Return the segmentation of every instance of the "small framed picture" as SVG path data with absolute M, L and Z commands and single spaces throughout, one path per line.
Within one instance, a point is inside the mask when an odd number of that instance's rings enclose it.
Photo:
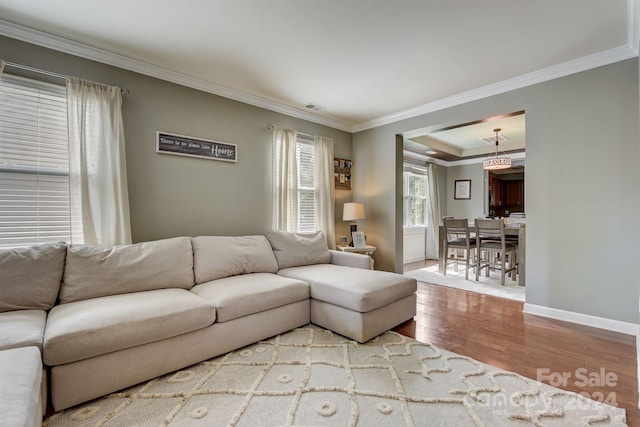
M 351 190 L 351 175 L 352 161 L 347 159 L 338 158 L 334 158 L 334 180 L 336 189 Z
M 470 191 L 471 187 L 471 180 L 455 180 L 454 195 L 454 200 L 469 200 L 471 197 Z
M 354 244 L 354 248 L 362 248 L 366 246 L 366 241 L 364 232 L 357 232 L 357 231 L 352 233 L 353 242 Z

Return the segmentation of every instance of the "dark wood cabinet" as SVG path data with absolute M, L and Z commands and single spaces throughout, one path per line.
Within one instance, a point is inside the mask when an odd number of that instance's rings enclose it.
M 488 173 L 488 190 L 490 194 L 490 214 L 498 217 L 507 216 L 512 212 L 525 212 L 525 208 L 524 204 L 525 198 L 524 179 L 522 176 L 518 177 L 511 176 L 502 178 L 500 174 Z
M 515 208 L 519 207 L 524 208 L 524 180 L 516 180 L 512 181 L 504 181 L 505 204 L 511 211 L 515 211 Z
M 495 207 L 503 205 L 504 197 L 502 183 L 500 180 L 493 178 L 492 174 L 489 174 L 489 189 L 491 197 L 490 207 Z

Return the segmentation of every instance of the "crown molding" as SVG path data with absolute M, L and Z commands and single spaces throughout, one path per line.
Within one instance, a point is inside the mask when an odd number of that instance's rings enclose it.
M 344 122 L 310 113 L 269 100 L 181 73 L 176 72 L 132 58 L 87 45 L 31 28 L 0 19 L 0 35 L 5 36 L 55 50 L 139 73 L 272 111 L 344 131 L 354 133 L 408 119 L 458 105 L 507 92 L 550 80 L 628 59 L 637 56 L 640 49 L 640 0 L 627 0 L 627 45 L 533 72 L 458 94 L 372 120 L 352 125 Z
M 403 152 L 403 159 L 411 159 L 427 163 L 431 163 L 446 167 L 462 166 L 465 165 L 479 164 L 486 160 L 488 156 L 480 156 L 466 159 L 447 161 L 431 157 L 427 155 L 414 152 L 405 149 Z M 517 161 L 526 159 L 526 152 L 518 152 L 512 153 L 506 152 L 505 156 Z
M 562 77 L 631 58 L 638 55 L 631 46 L 627 45 L 547 68 L 502 81 L 448 97 L 376 119 L 354 125 L 352 129 L 354 133 L 426 114 L 473 101 Z
M 439 159 L 436 159 L 422 154 L 407 150 L 403 150 L 403 161 L 408 159 L 424 163 L 433 163 L 442 166 L 448 166 L 448 163 Z
M 0 35 L 5 36 L 76 56 L 135 72 L 237 101 L 340 130 L 352 132 L 352 125 L 343 122 L 310 113 L 240 91 L 167 69 L 132 58 L 71 40 L 38 30 L 0 19 Z
M 493 84 L 458 94 L 379 118 L 353 125 L 352 133 L 354 133 L 418 116 L 487 97 L 561 77 L 621 61 L 638 56 L 640 51 L 640 0 L 627 0 L 627 45 L 623 46 L 557 65 Z

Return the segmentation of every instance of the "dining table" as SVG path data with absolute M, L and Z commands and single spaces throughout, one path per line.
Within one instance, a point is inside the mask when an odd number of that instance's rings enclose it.
M 525 224 L 507 224 L 504 229 L 506 236 L 517 236 L 518 250 L 518 260 L 517 281 L 519 286 L 525 286 L 526 270 L 526 229 Z M 438 250 L 438 271 L 440 274 L 444 274 L 446 262 L 446 254 L 444 254 L 445 241 L 447 237 L 444 226 L 440 224 L 438 236 L 439 241 Z M 474 224 L 468 226 L 473 237 L 474 233 Z

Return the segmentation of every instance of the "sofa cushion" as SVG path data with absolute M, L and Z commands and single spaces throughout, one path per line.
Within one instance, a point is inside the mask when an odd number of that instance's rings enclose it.
M 280 270 L 278 274 L 283 276 L 306 281 L 310 286 L 310 294 L 312 299 L 316 299 L 358 312 L 368 312 L 411 295 L 417 290 L 417 284 L 415 279 L 399 274 L 387 272 L 354 268 L 329 264 L 321 264 Z
M 44 362 L 51 366 L 68 363 L 115 351 L 169 338 L 209 326 L 215 321 L 216 311 L 212 304 L 184 289 L 164 289 L 120 295 L 116 295 L 79 301 L 56 306 L 50 311 L 47 321 L 44 339 Z
M 331 263 L 331 257 L 324 234 L 320 231 L 312 233 L 294 233 L 276 230 L 273 230 L 267 235 L 280 269 L 305 265 Z
M 241 236 L 237 237 L 225 236 L 201 236 L 192 238 L 194 261 L 195 282 L 199 284 L 220 278 L 249 273 L 277 273 L 278 265 L 268 240 L 265 236 L 258 235 L 256 236 Z
M 46 312 L 42 310 L 18 310 L 8 312 L 0 313 L 0 350 L 30 346 L 38 347 L 41 351 L 46 321 Z
M 194 285 L 193 272 L 193 255 L 190 237 L 174 238 L 107 248 L 85 245 L 71 245 L 68 250 L 62 285 L 60 292 L 60 302 L 65 303 L 104 296 L 159 289 L 172 288 L 190 289 Z
M 49 310 L 54 304 L 58 294 L 63 273 L 66 251 L 66 244 L 62 242 L 43 244 L 31 247 L 7 249 L 0 249 L 0 312 L 24 309 Z
M 304 282 L 268 273 L 254 273 L 245 275 L 236 276 L 220 279 L 194 286 L 191 291 L 215 305 L 217 313 L 217 322 L 224 322 L 244 316 L 304 300 L 309 298 L 309 285 Z
M 42 422 L 42 414 L 41 389 L 43 372 L 40 351 L 35 347 L 30 346 L 8 350 L 0 351 L 0 422 L 3 426 L 22 427 L 40 426 Z

